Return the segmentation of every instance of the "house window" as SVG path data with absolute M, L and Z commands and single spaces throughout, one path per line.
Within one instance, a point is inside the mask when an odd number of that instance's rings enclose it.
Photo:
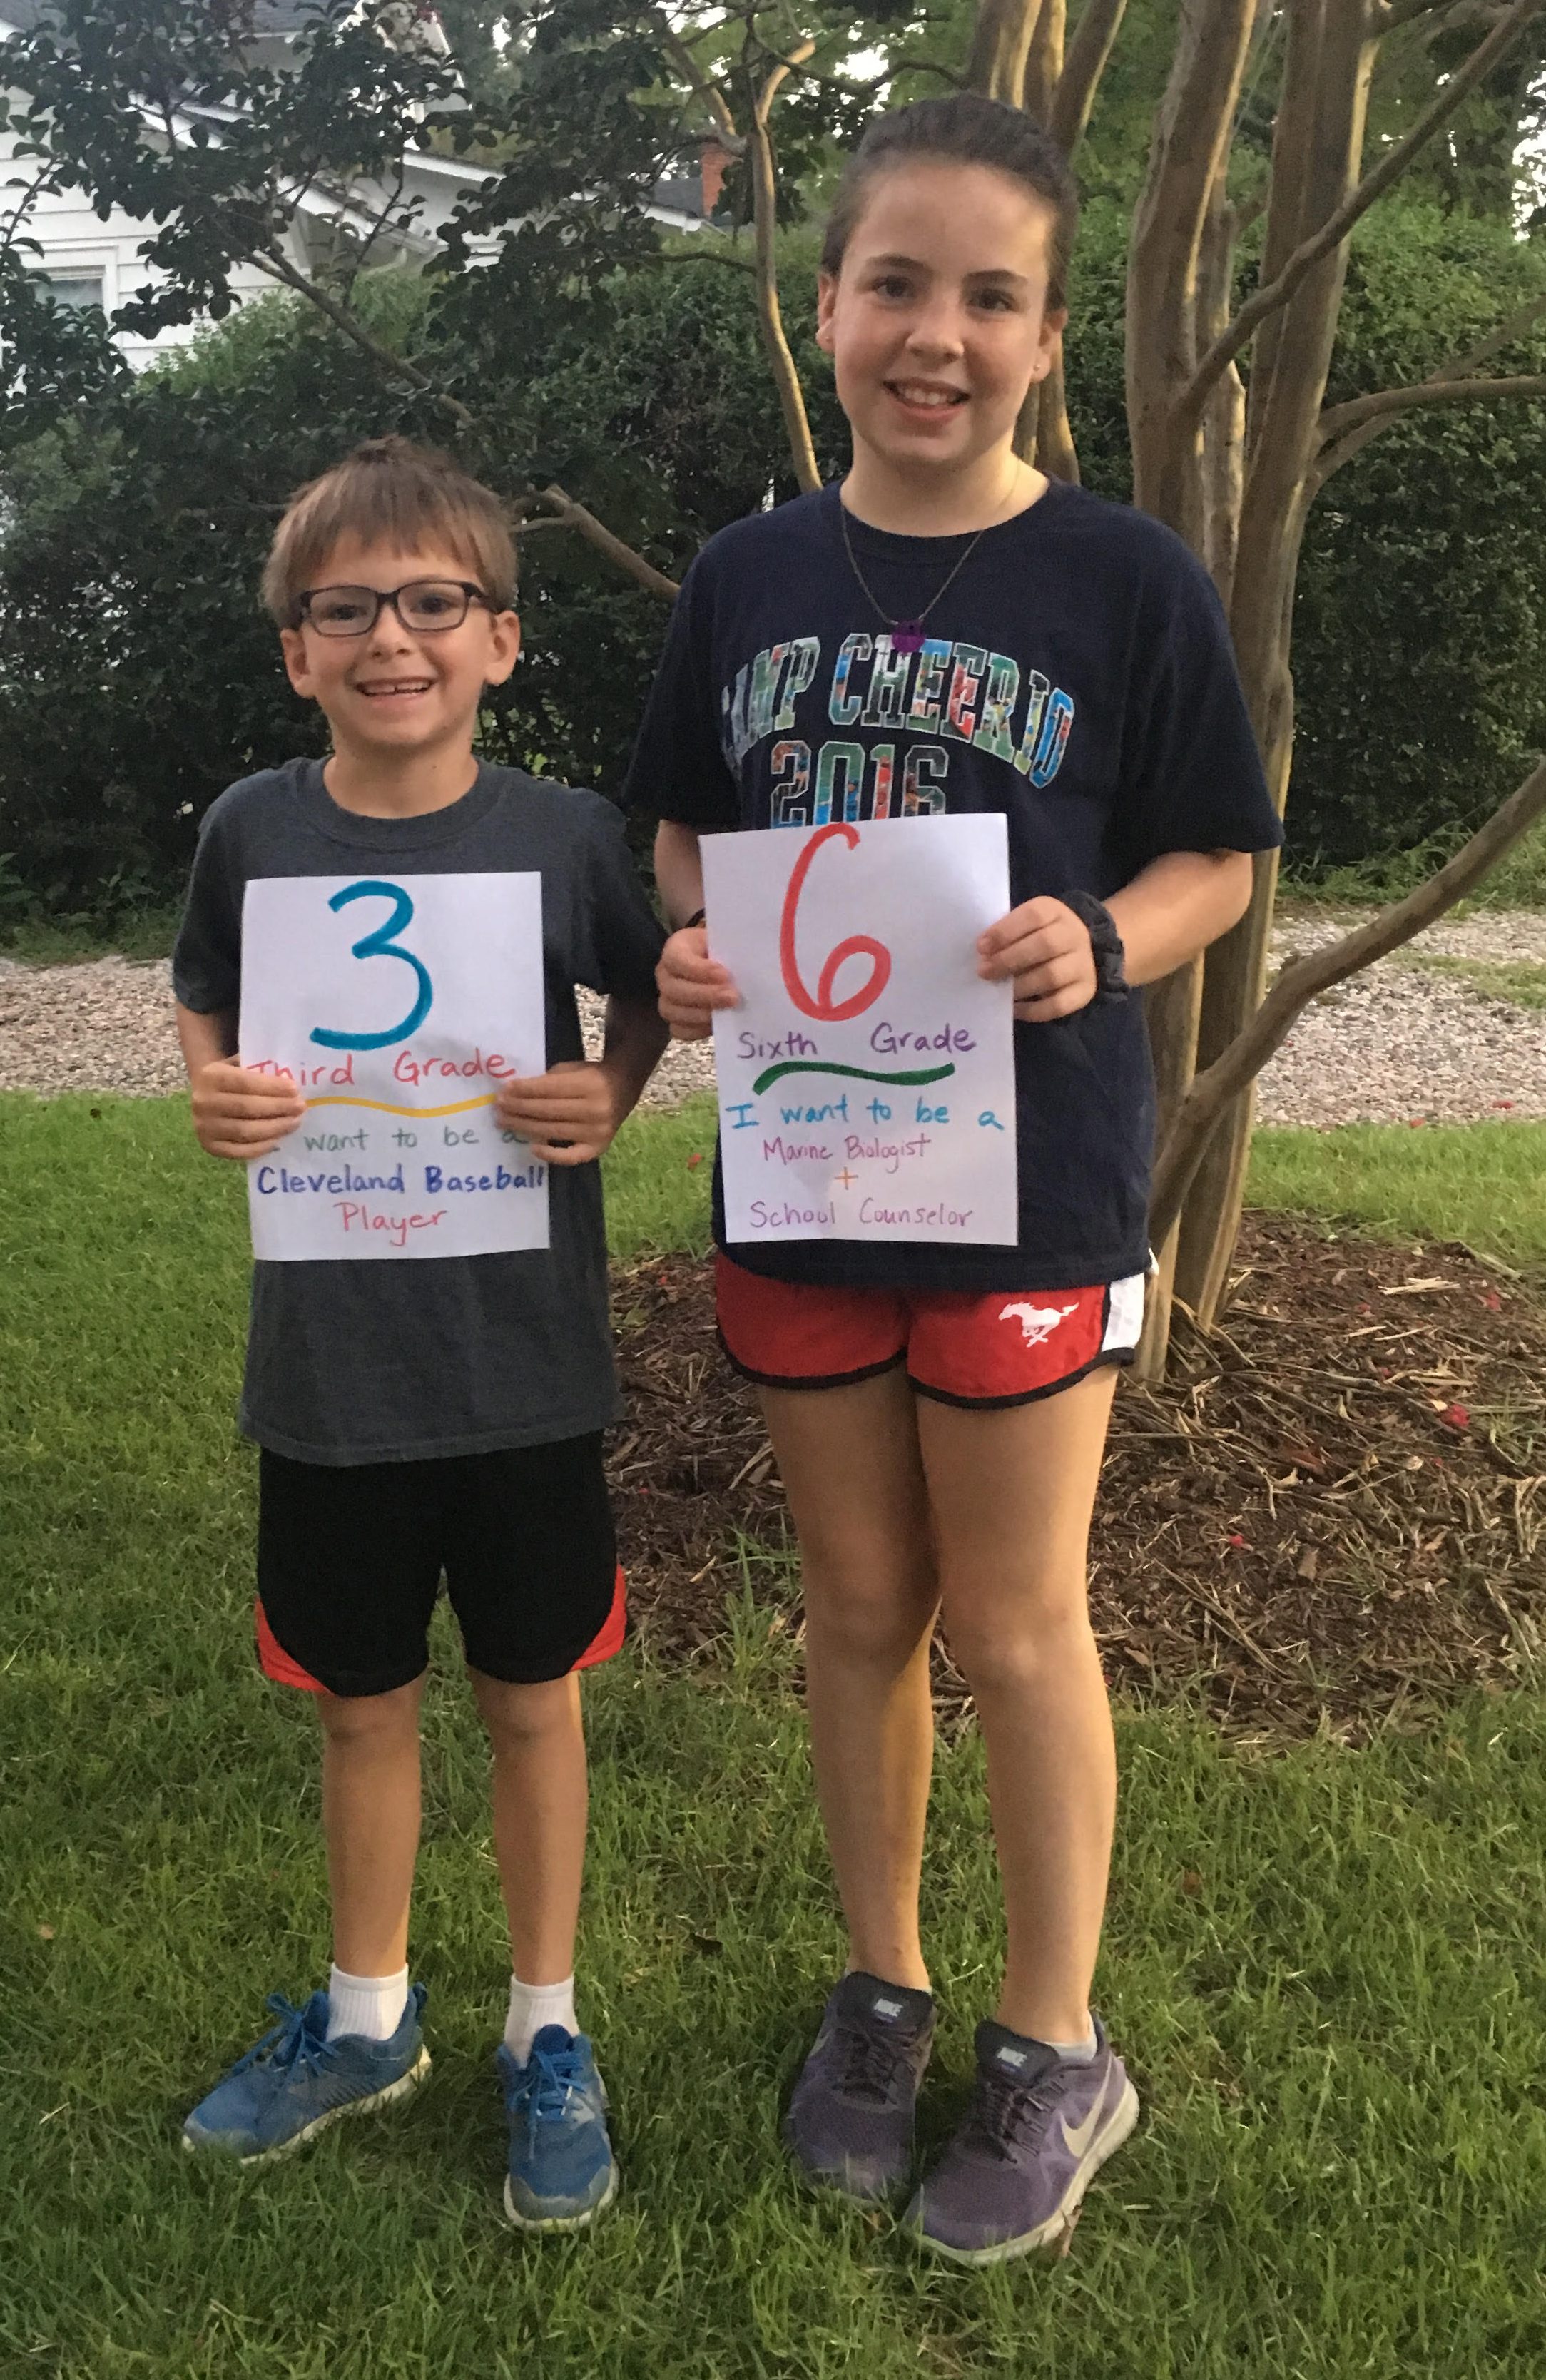
M 55 305 L 71 311 L 82 311 L 91 308 L 103 309 L 103 275 L 102 272 L 62 270 L 43 272 L 36 276 L 46 288 Z

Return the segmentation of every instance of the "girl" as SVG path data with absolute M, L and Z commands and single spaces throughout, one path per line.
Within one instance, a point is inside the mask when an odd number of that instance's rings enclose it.
M 1015 454 L 1017 417 L 1057 356 L 1077 197 L 1062 152 L 1017 109 L 967 94 L 917 103 L 871 126 L 841 184 L 822 250 L 818 329 L 854 439 L 844 481 L 727 528 L 706 545 L 685 581 L 631 770 L 629 798 L 659 813 L 656 874 L 676 930 L 659 968 L 663 1013 L 678 1038 L 701 1038 L 736 988 L 707 953 L 699 848 L 703 832 L 815 823 L 839 818 L 995 810 L 1007 815 L 1013 908 L 979 941 L 980 973 L 1014 981 L 1020 1208 L 1016 1244 L 992 1247 L 821 1241 L 729 1245 L 716 1182 L 718 1320 L 728 1359 L 758 1386 L 802 1548 L 812 1759 L 850 1949 L 785 2118 L 785 2142 L 808 2176 L 866 2199 L 891 2197 L 911 2178 L 914 2107 L 935 2023 L 917 1910 L 931 1750 L 929 1645 L 937 1612 L 979 1709 L 1007 1925 L 1007 1959 L 995 2013 L 978 2026 L 976 2088 L 967 2118 L 911 2200 L 907 2220 L 931 2251 L 980 2264 L 1053 2243 L 1070 2227 L 1089 2180 L 1136 2123 L 1138 2097 L 1089 2003 L 1106 1887 L 1115 1787 L 1112 1721 L 1087 1608 L 1087 1537 L 1115 1378 L 1141 1330 L 1153 1094 L 1138 988 L 1188 961 L 1244 913 L 1255 853 L 1280 842 L 1212 585 L 1179 540 L 1152 519 L 1044 477 Z

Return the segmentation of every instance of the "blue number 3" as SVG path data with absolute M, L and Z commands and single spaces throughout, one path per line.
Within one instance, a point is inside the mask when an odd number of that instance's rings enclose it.
M 430 1010 L 433 997 L 431 978 L 420 960 L 388 938 L 406 928 L 414 915 L 412 901 L 400 887 L 380 880 L 361 880 L 332 895 L 328 905 L 335 911 L 361 897 L 380 896 L 393 903 L 392 915 L 352 946 L 352 956 L 359 960 L 384 954 L 402 960 L 413 969 L 419 985 L 415 1003 L 402 1023 L 385 1031 L 375 1033 L 347 1033 L 318 1027 L 310 1034 L 313 1042 L 337 1050 L 376 1050 L 407 1038 L 420 1026 Z

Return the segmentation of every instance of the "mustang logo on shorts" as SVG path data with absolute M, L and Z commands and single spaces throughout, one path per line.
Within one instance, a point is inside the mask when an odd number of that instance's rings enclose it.
M 1006 1304 L 1000 1311 L 999 1319 L 1018 1319 L 1027 1347 L 1042 1344 L 1067 1318 L 1077 1310 L 1077 1303 L 1055 1308 L 1042 1308 L 1024 1303 Z

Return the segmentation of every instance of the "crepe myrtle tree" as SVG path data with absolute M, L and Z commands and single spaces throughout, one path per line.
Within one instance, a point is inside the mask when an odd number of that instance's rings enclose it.
M 54 0 L 52 13 L 6 51 L 19 177 L 0 252 L 0 323 L 10 376 L 9 435 L 117 369 L 105 344 L 66 335 L 24 271 L 30 210 L 43 188 L 74 186 L 154 224 L 142 253 L 154 275 L 116 318 L 140 332 L 228 310 L 242 261 L 304 298 L 391 379 L 415 386 L 509 499 L 518 533 L 576 532 L 636 584 L 669 602 L 675 580 L 538 465 L 521 474 L 520 426 L 482 413 L 479 398 L 534 321 L 596 306 L 620 262 L 670 263 L 647 207 L 657 178 L 713 143 L 727 171 L 722 217 L 750 235 L 698 250 L 750 275 L 797 484 L 818 484 L 805 398 L 779 311 L 776 230 L 872 106 L 939 87 L 973 88 L 1035 113 L 1076 158 L 1122 29 L 1127 0 L 1087 0 L 1071 26 L 1065 0 L 986 0 L 943 17 L 878 0 L 862 18 L 812 5 L 601 6 L 601 0 L 544 0 L 505 19 L 498 75 L 463 76 L 455 55 L 414 37 L 417 10 L 396 0 L 319 0 L 286 66 L 253 63 L 245 0 Z M 1294 740 L 1290 636 L 1296 567 L 1309 508 L 1333 473 L 1412 407 L 1546 398 L 1546 375 L 1525 370 L 1546 299 L 1515 310 L 1420 382 L 1326 405 L 1350 237 L 1359 219 L 1436 148 L 1542 27 L 1546 0 L 1177 0 L 1169 67 L 1132 227 L 1126 321 L 1126 403 L 1136 501 L 1175 528 L 1210 571 L 1229 615 L 1250 713 L 1275 802 L 1286 803 Z M 1152 1232 L 1163 1260 L 1143 1353 L 1147 1378 L 1163 1373 L 1175 1297 L 1206 1328 L 1223 1301 L 1240 1215 L 1255 1076 L 1309 999 L 1404 941 L 1455 903 L 1546 807 L 1543 763 L 1450 862 L 1406 899 L 1265 985 L 1277 857 L 1259 857 L 1249 913 L 1211 953 L 1148 994 L 1162 1111 Z M 353 276 L 387 235 L 419 238 L 437 285 L 429 336 L 412 352 L 379 340 L 352 301 Z M 425 144 L 486 169 L 435 234 L 407 194 L 404 152 Z M 1060 373 L 1053 374 L 1020 423 L 1021 449 L 1057 477 L 1078 476 Z M 335 203 L 339 235 L 324 264 L 303 266 L 291 233 L 298 209 L 314 196 Z M 1411 104 L 1411 45 L 1443 31 L 1444 65 L 1427 101 Z M 1391 133 L 1366 140 L 1371 91 L 1397 68 L 1406 100 Z

